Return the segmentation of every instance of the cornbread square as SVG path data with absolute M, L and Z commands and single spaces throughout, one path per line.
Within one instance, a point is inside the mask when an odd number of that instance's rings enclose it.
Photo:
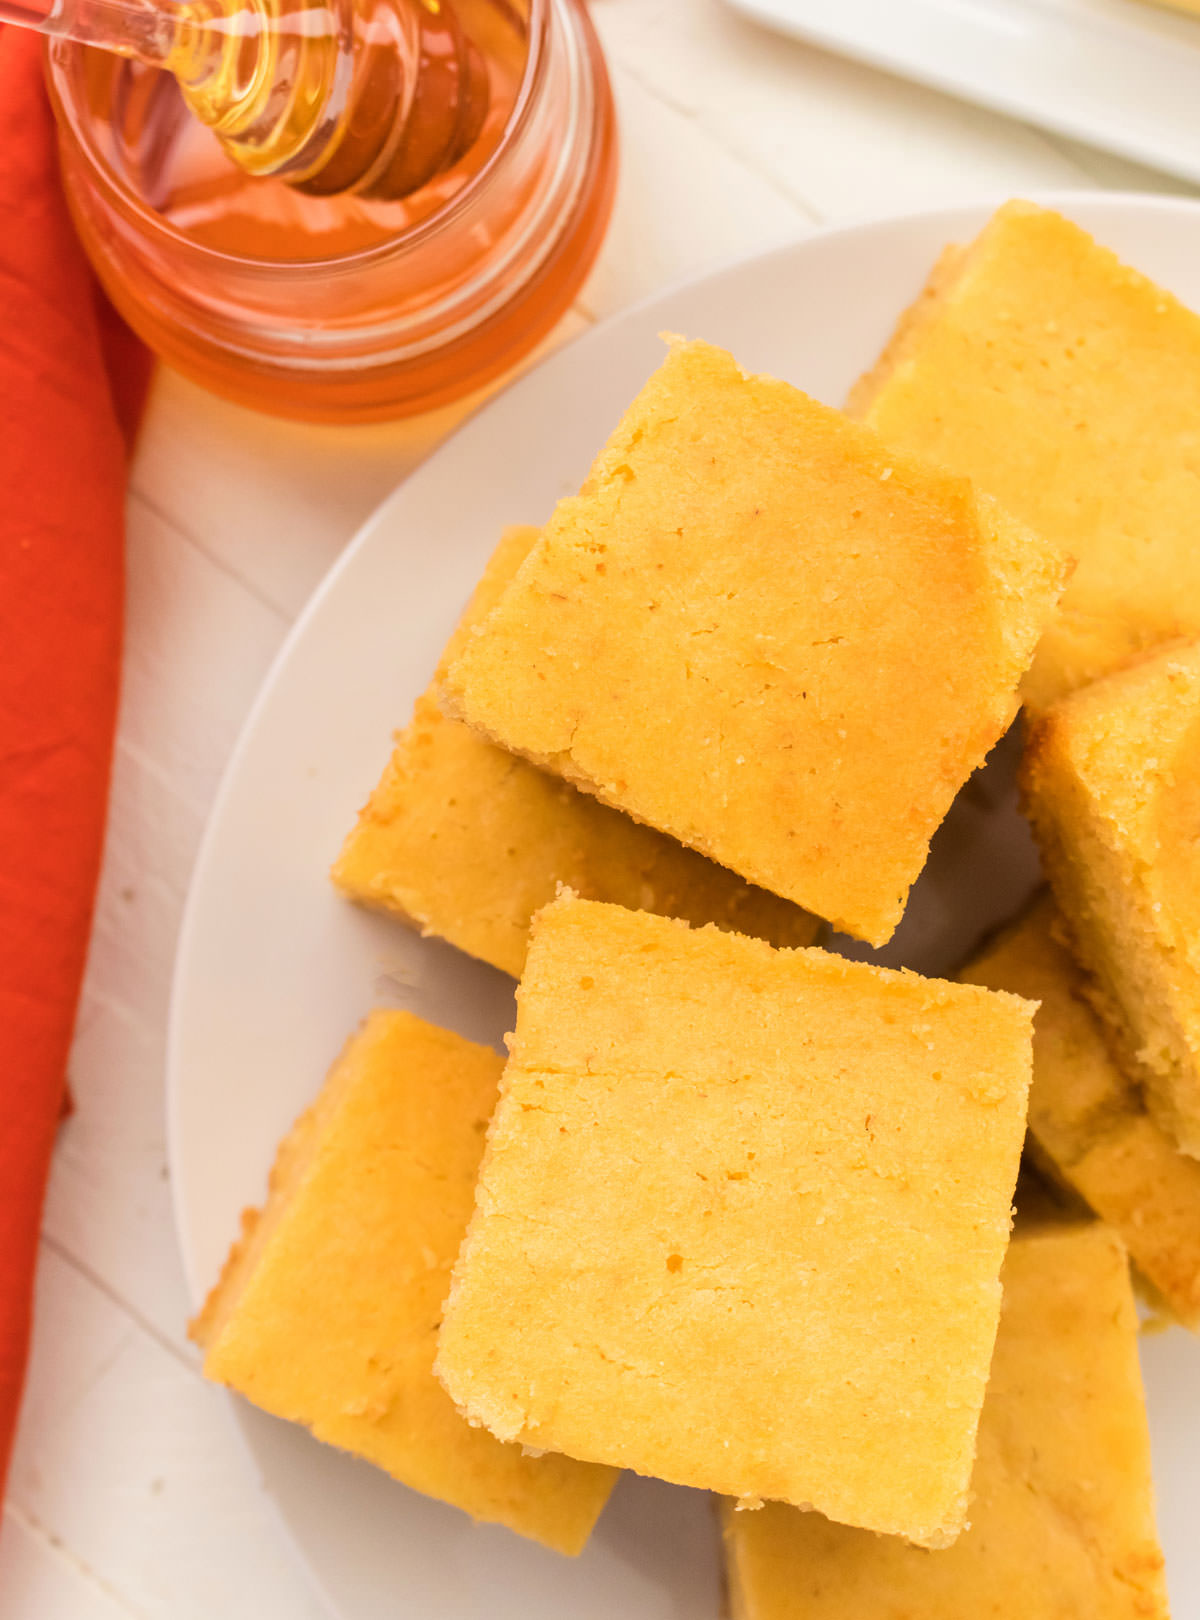
M 1061 559 L 960 482 L 886 449 L 873 434 L 779 380 L 744 374 L 730 355 L 705 343 L 676 341 L 603 450 L 579 496 L 564 501 L 495 607 L 450 665 L 442 689 L 449 710 L 494 740 L 844 929 L 879 945 L 890 936 L 952 798 L 1015 713 L 1017 687 L 1061 588 Z
M 1059 214 L 1020 201 L 1002 207 L 971 247 L 949 249 L 877 365 L 851 395 L 851 408 L 890 441 L 970 479 L 1078 562 L 1025 685 L 1025 697 L 1037 708 L 1119 666 L 1136 652 L 1174 636 L 1200 636 L 1200 549 L 1193 542 L 1194 515 L 1200 502 L 1200 462 L 1193 443 L 1200 414 L 1200 318 Z
M 412 723 L 398 736 L 392 757 L 333 868 L 333 880 L 351 899 L 390 911 L 515 977 L 522 971 L 531 916 L 563 885 L 584 896 L 755 934 L 781 945 L 810 944 L 817 921 L 787 901 L 745 883 L 738 876 L 505 751 L 441 712 L 432 686 L 416 703 Z M 465 643 L 472 627 L 486 616 L 539 535 L 533 527 L 507 529 L 443 657 L 441 669 Z
M 757 940 L 566 897 L 539 913 L 518 998 L 518 1018 L 471 1222 L 447 1303 L 435 1369 L 461 1410 L 502 1438 L 737 1496 L 813 1504 L 835 1518 L 931 1544 L 951 1540 L 963 1526 L 977 1420 L 992 1350 L 1029 1082 L 1032 1008 L 1014 997 L 870 967 L 817 950 L 777 951 Z
M 978 1620 L 1010 1614 L 1025 1620 L 1169 1620 L 1163 1565 L 1155 1527 L 1148 1437 L 1136 1344 L 1137 1321 L 1125 1254 L 1113 1234 L 1094 1223 L 1023 1235 L 1019 1226 L 1005 1261 L 1003 1306 L 990 1382 L 980 1425 L 970 1528 L 947 1550 L 930 1553 L 775 1503 L 756 1513 L 738 1512 L 727 1502 L 722 1512 L 733 1620 Z
M 531 1457 L 463 1421 L 432 1374 L 435 1339 L 452 1264 L 471 1213 L 475 1179 L 503 1062 L 497 1054 L 406 1013 L 379 1009 L 349 1043 L 316 1101 L 280 1146 L 264 1210 L 245 1212 L 242 1233 L 191 1334 L 206 1349 L 205 1376 L 231 1387 L 265 1410 L 308 1427 L 318 1438 L 357 1454 L 421 1492 L 569 1554 L 581 1551 L 616 1479 L 612 1471 L 558 1456 Z
M 1184 1152 L 1200 1158 L 1200 642 L 1169 647 L 1070 696 L 1051 708 L 1030 731 L 1022 768 L 1022 788 L 1044 864 L 1078 960 L 1091 976 L 1087 985 L 1123 1067 L 1141 1082 L 1153 1117 Z
M 995 939 L 962 973 L 965 980 L 1041 1002 L 1034 1021 L 1033 1068 L 1028 1127 L 1035 1158 L 1118 1232 L 1138 1267 L 1179 1321 L 1194 1329 L 1200 1328 L 1200 1163 L 1182 1154 L 1148 1114 L 1138 1089 L 1116 1064 L 1096 1018 L 1085 999 L 1081 974 L 1060 939 L 1061 928 L 1052 899 L 1045 895 L 1015 924 Z

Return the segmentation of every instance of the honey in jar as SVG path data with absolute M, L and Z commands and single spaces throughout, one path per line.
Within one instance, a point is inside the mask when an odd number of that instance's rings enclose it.
M 216 391 L 282 414 L 328 420 L 361 420 L 406 414 L 442 403 L 502 373 L 549 331 L 571 302 L 600 244 L 611 204 L 616 162 L 611 99 L 598 45 L 580 0 L 252 0 L 186 0 L 132 60 L 63 40 L 52 43 L 49 64 L 68 198 L 85 244 L 111 296 L 133 326 L 172 363 Z

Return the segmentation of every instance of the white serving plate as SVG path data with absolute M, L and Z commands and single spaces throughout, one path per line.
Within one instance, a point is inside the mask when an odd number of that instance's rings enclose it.
M 1136 0 L 833 0 L 728 0 L 733 6 L 756 20 L 836 52 L 1200 183 L 1200 16 L 1183 15 Z
M 657 334 L 670 329 L 728 345 L 747 367 L 774 372 L 835 403 L 875 354 L 945 241 L 970 237 L 991 210 L 988 203 L 828 231 L 665 293 L 569 345 L 488 405 L 383 504 L 314 595 L 270 672 L 233 755 L 197 863 L 177 956 L 168 1056 L 170 1156 L 180 1240 L 193 1300 L 214 1280 L 244 1205 L 260 1201 L 277 1140 L 317 1091 L 332 1057 L 372 1003 L 402 1004 L 475 1038 L 497 1042 L 512 1022 L 511 981 L 445 946 L 348 906 L 331 891 L 325 871 L 387 756 L 391 731 L 405 720 L 503 524 L 545 519 L 557 498 L 579 484 L 595 451 L 663 352 Z M 720 1581 L 710 1506 L 703 1495 L 626 1477 L 581 1560 L 568 1561 L 425 1499 L 240 1402 L 230 1402 L 260 1474 L 332 1615 L 357 1620 L 717 1620 Z M 886 959 L 946 972 L 984 928 L 1015 909 L 1034 880 L 1029 845 L 1011 803 L 1010 774 L 1005 753 L 964 795 Z M 1162 1526 L 1177 1615 L 1200 1614 L 1200 1543 L 1193 1526 L 1200 1453 L 1200 1344 L 1177 1329 L 1144 1342 Z M 1049 198 L 1150 274 L 1200 305 L 1200 205 L 1162 198 L 1078 195 Z

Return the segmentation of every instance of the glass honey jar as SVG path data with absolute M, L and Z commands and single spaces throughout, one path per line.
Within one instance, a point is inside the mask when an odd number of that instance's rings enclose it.
M 58 121 L 64 187 L 80 236 L 111 299 L 136 331 L 170 364 L 218 394 L 276 414 L 323 421 L 366 421 L 408 415 L 445 403 L 504 373 L 545 336 L 570 306 L 600 246 L 610 213 L 617 169 L 612 98 L 600 49 L 582 0 L 456 0 L 492 85 L 486 111 L 465 150 L 415 190 L 399 196 L 338 194 L 251 174 L 229 162 L 215 135 L 190 116 L 174 78 L 116 55 L 57 39 L 48 46 L 48 79 Z

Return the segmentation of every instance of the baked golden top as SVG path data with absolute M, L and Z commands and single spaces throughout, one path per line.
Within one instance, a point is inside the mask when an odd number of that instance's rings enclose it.
M 1055 704 L 1031 729 L 1022 773 L 1025 796 L 1048 874 L 1078 958 L 1093 977 L 1089 985 L 1123 1060 L 1145 1087 L 1154 1116 L 1184 1150 L 1200 1158 L 1200 642 L 1169 645 Z
M 816 933 L 817 921 L 789 902 L 746 883 L 735 874 L 491 743 L 441 712 L 432 688 L 418 699 L 411 724 L 398 736 L 393 754 L 332 871 L 335 882 L 352 899 L 394 911 L 515 977 L 522 971 L 531 916 L 564 885 L 585 896 L 752 933 L 781 945 L 807 945 Z M 473 625 L 485 618 L 538 536 L 536 528 L 506 530 L 438 667 L 458 655 Z
M 1058 595 L 1062 566 L 1057 554 L 975 497 L 969 486 L 887 449 L 872 433 L 772 377 L 747 377 L 724 350 L 679 341 L 630 407 L 578 496 L 563 502 L 500 601 L 451 664 L 442 689 L 449 709 L 486 735 L 850 932 L 880 944 L 889 937 L 955 792 L 1012 719 L 1018 683 Z
M 949 250 L 875 369 L 854 390 L 850 406 L 889 440 L 972 479 L 1012 513 L 1078 560 L 1058 618 L 1048 629 L 1025 691 L 1037 708 L 1120 664 L 1138 649 L 1176 635 L 1200 635 L 1200 549 L 1193 542 L 1194 513 L 1200 506 L 1200 460 L 1194 443 L 1200 414 L 1200 318 L 1059 214 L 1015 201 L 1003 206 L 970 248 Z
M 1096 1224 L 1016 1235 L 1005 1260 L 1003 1309 L 979 1434 L 970 1528 L 947 1550 L 929 1553 L 774 1503 L 757 1513 L 736 1512 L 727 1503 L 723 1515 L 734 1620 L 975 1620 L 1019 1614 L 1021 1620 L 1169 1620 L 1162 1559 L 1155 1528 L 1148 1438 L 1136 1342 L 1137 1321 L 1124 1252 L 1114 1236 Z
M 205 1375 L 237 1390 L 263 1409 L 309 1427 L 317 1437 L 366 1458 L 416 1489 L 570 1554 L 581 1550 L 616 1478 L 612 1472 L 553 1455 L 535 1459 L 465 1423 L 432 1375 L 435 1341 L 450 1272 L 472 1208 L 475 1179 L 503 1060 L 495 1053 L 401 1011 L 375 1011 L 335 1065 L 318 1100 L 280 1146 L 264 1211 L 247 1211 L 243 1233 L 192 1332 L 206 1350 Z
M 1052 900 L 1044 895 L 1019 921 L 989 944 L 963 972 L 963 979 L 1041 1002 L 1034 1021 L 1033 1078 L 1029 1102 L 1029 1131 L 1055 1173 L 1119 1234 L 1134 1260 L 1176 1316 L 1188 1326 L 1200 1327 L 1200 1163 L 1182 1154 L 1149 1116 L 1137 1087 L 1118 1067 L 1085 995 L 1082 977 L 1058 935 L 1060 927 Z
M 565 897 L 539 913 L 519 994 L 518 1019 L 470 1228 L 446 1307 L 436 1371 L 462 1410 L 501 1437 L 740 1496 L 814 1503 L 831 1516 L 933 1544 L 962 1528 L 976 1427 L 994 1336 L 1029 1082 L 1031 1007 L 1013 997 L 882 970 L 812 949 L 776 951 L 759 941 Z

